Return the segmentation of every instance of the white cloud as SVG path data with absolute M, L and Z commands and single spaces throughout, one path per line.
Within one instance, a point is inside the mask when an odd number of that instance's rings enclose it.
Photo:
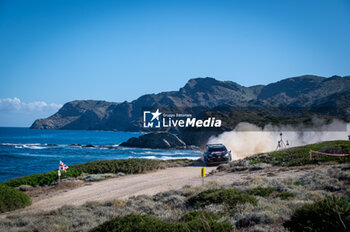
M 13 112 L 29 114 L 43 112 L 41 113 L 50 112 L 55 112 L 60 108 L 63 106 L 60 104 L 55 104 L 53 103 L 49 104 L 43 101 L 38 101 L 26 103 L 21 101 L 19 98 L 15 97 L 16 98 L 6 98 L 0 99 L 0 111 Z
M 26 103 L 21 101 L 19 98 L 15 97 L 16 98 L 6 98 L 0 99 L 0 126 L 24 126 L 26 127 L 31 125 L 36 119 L 41 118 L 45 118 L 50 116 L 58 111 L 62 106 L 61 104 L 57 104 L 51 103 L 49 104 L 43 101 L 38 101 Z

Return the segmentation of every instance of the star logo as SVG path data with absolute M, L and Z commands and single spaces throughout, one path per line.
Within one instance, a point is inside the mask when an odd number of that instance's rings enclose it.
M 159 116 L 162 114 L 159 112 L 159 109 L 157 109 L 156 112 L 150 114 L 154 115 L 153 116 L 151 120 L 152 121 L 155 119 L 159 120 Z

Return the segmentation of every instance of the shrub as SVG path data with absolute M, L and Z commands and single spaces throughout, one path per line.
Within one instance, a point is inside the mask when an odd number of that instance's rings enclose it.
M 294 194 L 289 192 L 282 192 L 284 193 L 280 193 L 275 196 L 278 197 L 283 200 L 286 200 L 290 198 L 294 197 Z
M 269 195 L 275 191 L 275 189 L 273 188 L 268 188 L 260 187 L 256 187 L 258 188 L 254 188 L 247 191 L 248 194 L 258 196 L 265 197 L 265 198 L 269 196 Z
M 204 191 L 192 197 L 188 200 L 189 204 L 198 207 L 202 207 L 211 204 L 219 204 L 223 203 L 232 209 L 233 208 L 238 204 L 243 203 L 250 203 L 254 205 L 258 202 L 257 201 L 254 196 L 252 196 L 240 190 L 234 189 L 211 189 Z
M 231 231 L 232 227 L 230 223 L 226 220 L 219 220 L 223 217 L 221 215 L 211 212 L 195 211 L 191 211 L 182 217 L 179 223 L 178 222 L 176 226 L 177 231 Z
M 133 231 L 172 231 L 173 227 L 170 224 L 155 218 L 148 215 L 126 215 L 128 216 L 118 217 L 116 218 L 106 222 L 90 231 L 93 232 L 103 232 L 107 231 L 109 232 L 113 232 L 126 231 L 124 232 Z
M 350 201 L 346 199 L 334 197 L 329 197 L 325 199 L 312 204 L 305 205 L 302 207 L 296 210 L 290 220 L 284 223 L 285 227 L 292 231 L 349 231 L 350 225 Z
M 164 221 L 148 215 L 142 215 L 134 214 L 116 218 L 106 222 L 90 231 L 95 232 L 101 232 L 107 231 L 111 232 L 124 231 L 140 231 L 147 232 L 160 231 L 158 232 L 167 231 L 171 232 L 174 231 L 231 231 L 232 227 L 226 220 L 218 222 L 221 216 L 213 213 L 203 212 L 194 211 L 187 214 L 182 218 L 179 221 L 171 222 Z
M 301 181 L 297 181 L 293 183 L 295 184 L 293 185 L 301 186 L 305 186 L 306 183 Z
M 135 158 L 131 159 L 124 159 L 112 160 L 94 161 L 76 165 L 72 166 L 70 170 L 76 170 L 87 173 L 92 174 L 111 173 L 115 173 L 122 172 L 126 174 L 134 174 L 141 173 L 159 168 L 159 165 L 161 161 L 157 160 L 147 159 L 140 159 Z
M 16 189 L 10 187 L 3 184 L 0 184 L 0 213 L 13 210 L 20 208 L 22 208 L 26 206 L 31 205 L 31 200 L 29 196 L 22 192 Z
M 274 222 L 274 219 L 272 214 L 268 212 L 258 212 L 252 211 L 254 212 L 246 212 L 240 215 L 241 217 L 238 218 L 238 220 L 236 220 L 235 225 L 238 228 L 242 228 L 251 226 L 259 224 L 269 224 Z

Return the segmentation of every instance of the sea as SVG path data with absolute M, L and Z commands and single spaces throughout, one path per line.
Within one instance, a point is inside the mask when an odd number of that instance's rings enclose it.
M 67 166 L 97 160 L 125 159 L 132 158 L 161 159 L 163 160 L 184 158 L 189 159 L 198 159 L 201 155 L 201 151 L 191 150 L 172 150 L 150 149 L 120 147 L 119 144 L 132 137 L 136 137 L 142 134 L 137 132 L 92 131 L 80 130 L 39 130 L 24 128 L 0 127 L 0 182 L 31 174 L 41 173 L 57 169 L 60 161 L 64 162 Z

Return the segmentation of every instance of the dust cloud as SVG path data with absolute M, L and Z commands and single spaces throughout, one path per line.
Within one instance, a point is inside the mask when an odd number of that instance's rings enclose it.
M 280 136 L 281 131 L 283 134 L 282 138 L 285 144 L 288 140 L 289 147 L 293 147 L 325 141 L 338 140 L 347 140 L 350 133 L 350 123 L 346 124 L 345 122 L 338 120 L 334 120 L 330 123 L 326 124 L 323 120 L 313 119 L 312 127 L 301 124 L 295 126 L 287 125 L 279 127 L 270 125 L 266 125 L 263 129 L 257 126 L 249 123 L 239 123 L 233 131 L 221 133 L 220 135 L 209 138 L 208 144 L 217 143 L 223 143 L 232 153 L 232 160 L 240 159 L 253 154 L 272 151 L 276 150 Z

